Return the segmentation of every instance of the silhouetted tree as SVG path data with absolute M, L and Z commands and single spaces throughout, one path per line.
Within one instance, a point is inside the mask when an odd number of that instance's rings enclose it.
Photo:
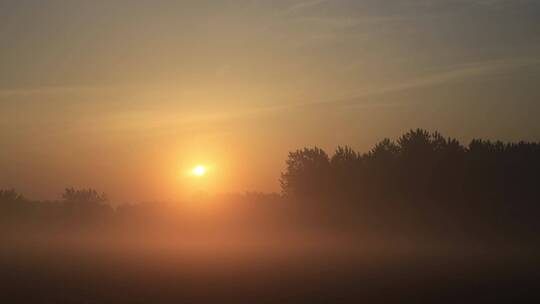
M 348 146 L 343 147 L 339 146 L 336 150 L 334 154 L 330 160 L 330 164 L 332 172 L 332 189 L 333 195 L 343 194 L 343 196 L 350 197 L 355 196 L 357 191 L 357 185 L 361 178 L 360 174 L 362 162 L 361 155 L 354 151 Z
M 20 210 L 25 208 L 26 199 L 14 189 L 0 189 L 0 217 L 4 216 L 13 216 L 13 214 L 20 211 Z
M 69 222 L 73 222 L 74 225 L 86 224 L 99 222 L 103 222 L 113 211 L 111 207 L 107 202 L 108 200 L 105 193 L 99 193 L 94 189 L 89 188 L 87 189 L 76 189 L 72 187 L 70 188 L 66 188 L 62 196 L 63 200 L 63 211 L 67 212 L 66 219 Z
M 0 189 L 0 202 L 3 203 L 19 202 L 24 201 L 24 197 L 20 194 L 14 189 Z
M 286 171 L 281 176 L 280 182 L 283 194 L 293 196 L 302 195 L 313 196 L 322 195 L 328 193 L 330 187 L 329 183 L 331 180 L 329 175 L 330 171 L 330 161 L 328 155 L 320 148 L 315 147 L 313 148 L 306 148 L 290 153 L 286 162 L 287 166 Z
M 90 189 L 75 189 L 72 187 L 70 188 L 66 188 L 64 193 L 62 194 L 62 198 L 67 202 L 75 203 L 92 204 L 102 204 L 107 202 L 107 196 L 103 193 L 99 193 L 94 189 L 88 188 Z

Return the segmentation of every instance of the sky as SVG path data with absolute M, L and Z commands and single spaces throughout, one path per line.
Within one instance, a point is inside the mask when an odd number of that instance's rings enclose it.
M 473 138 L 540 141 L 540 0 L 321 0 L 289 1 L 235 0 L 207 1 L 56 1 L 0 0 L 0 188 L 15 188 L 30 198 L 57 199 L 65 187 L 92 187 L 105 192 L 115 201 L 170 200 L 200 192 L 280 191 L 278 180 L 289 151 L 306 146 L 320 146 L 330 153 L 339 145 L 347 145 L 364 152 L 385 137 L 394 138 L 412 128 L 423 127 L 467 142 Z M 194 178 L 185 173 L 198 163 L 209 167 L 205 178 Z

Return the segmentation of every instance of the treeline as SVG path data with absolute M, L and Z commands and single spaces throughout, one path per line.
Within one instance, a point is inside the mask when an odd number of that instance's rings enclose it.
M 7 235 L 22 236 L 26 233 L 35 234 L 75 235 L 84 232 L 99 237 L 113 236 L 117 233 L 129 234 L 128 237 L 147 236 L 154 234 L 162 235 L 184 235 L 189 232 L 218 231 L 236 232 L 242 229 L 249 231 L 251 226 L 262 232 L 265 228 L 274 229 L 279 226 L 290 228 L 286 222 L 292 223 L 298 220 L 299 209 L 295 212 L 290 212 L 295 206 L 285 204 L 281 195 L 248 192 L 243 194 L 222 195 L 199 198 L 194 201 L 181 201 L 161 202 L 157 201 L 117 204 L 111 203 L 106 194 L 91 188 L 66 188 L 59 199 L 48 201 L 31 200 L 26 198 L 14 189 L 0 189 L 0 238 Z M 293 207 L 284 211 L 285 206 Z
M 331 157 L 321 148 L 306 148 L 290 153 L 286 162 L 286 169 L 280 180 L 283 195 L 303 200 L 332 202 L 334 209 L 360 213 L 368 213 L 388 221 L 410 221 L 430 224 L 425 229 L 436 228 L 444 226 L 472 231 L 483 230 L 495 233 L 506 233 L 518 231 L 522 234 L 536 235 L 540 226 L 537 219 L 540 214 L 540 144 L 535 142 L 504 143 L 500 141 L 474 139 L 465 147 L 457 139 L 444 137 L 440 133 L 417 129 L 405 133 L 395 141 L 384 139 L 366 153 L 359 153 L 348 147 L 339 147 Z
M 15 227 L 18 229 L 30 229 L 37 228 L 43 231 L 47 230 L 62 229 L 66 227 L 83 226 L 93 226 L 106 221 L 114 211 L 112 207 L 108 202 L 107 196 L 103 193 L 100 193 L 93 189 L 82 189 L 66 188 L 62 195 L 61 199 L 53 201 L 37 201 L 28 199 L 14 189 L 10 189 L 0 190 L 0 222 L 1 226 Z
M 295 196 L 345 196 L 351 198 L 411 197 L 432 198 L 437 200 L 472 198 L 499 200 L 513 200 L 517 203 L 538 200 L 540 192 L 540 144 L 528 142 L 510 143 L 494 142 L 477 139 L 472 140 L 468 146 L 464 146 L 456 139 L 443 137 L 439 132 L 430 133 L 421 129 L 409 131 L 395 141 L 385 139 L 377 144 L 368 153 L 359 153 L 346 146 L 338 148 L 331 157 L 324 151 L 316 147 L 291 152 L 286 162 L 287 166 L 280 179 L 283 194 Z

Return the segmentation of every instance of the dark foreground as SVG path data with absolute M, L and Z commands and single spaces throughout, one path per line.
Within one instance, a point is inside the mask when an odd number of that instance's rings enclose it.
M 491 249 L 471 248 L 436 250 L 432 248 L 425 251 L 385 249 L 379 251 L 355 250 L 340 251 L 316 246 L 274 251 L 270 248 L 229 245 L 201 245 L 187 248 L 142 244 L 138 247 L 131 245 L 83 247 L 75 242 L 67 242 L 62 246 L 46 246 L 39 248 L 11 242 L 12 248 L 2 248 L 0 266 L 2 280 L 1 303 L 379 303 L 429 302 L 435 303 L 522 303 L 540 299 L 540 266 L 533 251 L 516 250 L 502 254 Z

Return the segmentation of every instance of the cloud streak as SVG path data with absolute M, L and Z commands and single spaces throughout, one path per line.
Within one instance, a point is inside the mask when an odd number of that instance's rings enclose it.
M 375 104 L 365 104 L 366 98 L 401 92 L 403 91 L 421 89 L 427 88 L 448 83 L 463 81 L 489 75 L 503 73 L 510 73 L 515 69 L 540 66 L 540 58 L 524 58 L 522 59 L 510 59 L 489 61 L 458 65 L 435 71 L 409 80 L 405 80 L 401 82 L 367 90 L 360 94 L 349 98 L 334 100 L 329 100 L 310 102 L 301 102 L 297 103 L 250 110 L 248 113 L 252 114 L 261 113 L 270 113 L 290 110 L 294 108 L 308 107 L 330 105 L 344 105 L 357 107 L 370 106 L 368 107 L 378 106 Z M 397 100 L 395 104 L 402 104 Z
M 284 12 L 288 14 L 292 13 L 311 8 L 316 7 L 326 2 L 328 2 L 328 0 L 312 0 L 308 1 L 302 1 L 293 5 L 288 7 Z

